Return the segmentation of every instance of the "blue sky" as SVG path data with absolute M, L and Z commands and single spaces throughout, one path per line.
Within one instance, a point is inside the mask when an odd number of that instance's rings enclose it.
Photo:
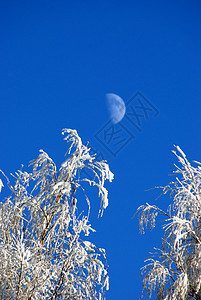
M 109 206 L 102 219 L 96 219 L 96 210 L 92 215 L 92 224 L 98 232 L 91 237 L 97 245 L 106 249 L 108 257 L 110 280 L 110 290 L 107 295 L 108 300 L 129 299 L 138 299 L 141 289 L 140 268 L 154 246 L 160 246 L 161 222 L 154 231 L 141 237 L 139 233 L 137 218 L 131 219 L 138 206 L 146 202 L 157 204 L 155 199 L 160 191 L 144 191 L 158 185 L 165 185 L 172 179 L 167 175 L 172 173 L 176 159 L 171 152 L 174 144 L 179 145 L 191 160 L 201 161 L 201 81 L 201 1 L 104 1 L 11 1 L 0 1 L 0 20 L 1 36 L 0 59 L 0 125 L 1 131 L 0 146 L 0 168 L 7 174 L 20 168 L 22 162 L 26 167 L 30 160 L 37 157 L 39 149 L 44 149 L 58 164 L 62 162 L 66 147 L 61 135 L 62 128 L 76 129 L 84 142 L 89 141 L 92 148 L 109 161 L 110 167 L 115 175 L 114 183 L 107 185 L 109 192 Z M 96 134 L 103 133 L 110 120 L 105 103 L 105 93 L 117 93 L 127 104 L 131 98 L 134 107 L 139 106 L 139 99 L 153 108 L 146 119 L 145 114 L 141 118 L 140 131 L 127 116 L 118 125 L 127 139 L 128 135 L 134 137 L 120 150 L 111 145 L 113 154 L 106 148 L 108 141 L 99 142 Z M 169 198 L 161 198 L 158 202 L 164 209 L 170 202 Z M 139 93 L 141 98 L 134 97 Z

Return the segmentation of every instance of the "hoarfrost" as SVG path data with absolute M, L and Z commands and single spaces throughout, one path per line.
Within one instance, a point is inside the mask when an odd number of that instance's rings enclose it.
M 109 287 L 109 279 L 107 270 L 106 255 L 104 249 L 98 248 L 89 241 L 85 241 L 82 237 L 89 236 L 94 230 L 89 222 L 90 200 L 82 185 L 84 181 L 98 188 L 101 203 L 99 214 L 102 216 L 104 210 L 108 205 L 108 192 L 104 186 L 105 180 L 112 181 L 113 175 L 105 161 L 96 161 L 95 155 L 90 155 L 90 148 L 84 145 L 76 130 L 64 129 L 62 133 L 65 139 L 70 145 L 67 158 L 58 171 L 54 162 L 45 151 L 41 150 L 37 159 L 33 160 L 30 164 L 33 168 L 31 173 L 20 170 L 13 175 L 15 181 L 13 185 L 6 176 L 11 195 L 3 201 L 0 208 L 0 299 L 42 299 L 81 299 L 87 299 L 92 300 L 105 299 L 105 292 Z M 88 212 L 79 212 L 79 197 L 78 190 L 82 191 L 88 205 Z M 93 181 L 86 178 L 80 178 L 80 172 L 84 168 L 93 174 Z M 0 179 L 0 190 L 4 186 Z
M 156 299 L 170 300 L 201 299 L 201 208 L 201 172 L 200 163 L 196 162 L 197 166 L 192 166 L 187 159 L 186 156 L 179 146 L 175 146 L 177 151 L 173 151 L 182 167 L 176 166 L 175 174 L 177 174 L 176 180 L 162 189 L 163 195 L 170 191 L 170 196 L 173 200 L 166 213 L 157 206 L 148 204 L 138 207 L 139 219 L 139 225 L 143 234 L 145 228 L 149 225 L 152 230 L 155 226 L 155 218 L 160 215 L 165 218 L 164 233 L 161 249 L 157 249 L 156 253 L 152 254 L 154 258 L 145 261 L 146 265 L 142 268 L 143 282 L 143 293 L 144 297 L 148 296 L 150 298 L 155 291 L 156 293 Z

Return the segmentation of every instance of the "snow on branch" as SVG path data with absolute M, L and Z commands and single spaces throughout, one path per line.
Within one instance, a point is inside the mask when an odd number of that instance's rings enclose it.
M 164 196 L 169 190 L 172 201 L 166 213 L 157 206 L 148 204 L 140 206 L 137 211 L 139 219 L 139 224 L 141 229 L 141 233 L 144 233 L 144 229 L 149 225 L 151 230 L 155 225 L 156 215 L 161 214 L 164 218 L 164 226 L 163 224 L 164 234 L 161 249 L 155 258 L 146 261 L 146 265 L 142 268 L 143 282 L 143 296 L 151 298 L 154 291 L 156 294 L 156 299 L 170 300 L 201 299 L 201 168 L 199 162 L 195 162 L 197 166 L 192 166 L 188 161 L 186 156 L 179 146 L 175 146 L 177 151 L 173 151 L 177 158 L 181 166 L 177 166 L 175 171 L 176 179 L 163 189 Z
M 78 189 L 82 191 L 90 209 L 90 199 L 87 195 L 87 191 L 82 184 L 86 182 L 98 188 L 101 199 L 100 213 L 101 217 L 108 204 L 108 192 L 104 185 L 106 180 L 113 181 L 113 175 L 105 161 L 96 161 L 95 155 L 90 156 L 90 148 L 84 146 L 76 130 L 64 129 L 62 133 L 70 144 L 67 158 L 58 170 L 54 162 L 45 151 L 41 150 L 37 159 L 31 161 L 32 172 L 18 170 L 13 176 L 15 181 L 13 185 L 6 176 L 12 194 L 2 201 L 0 207 L 0 299 L 7 299 L 71 299 L 87 299 L 96 300 L 105 299 L 105 292 L 109 287 L 109 280 L 105 250 L 97 247 L 89 241 L 84 239 L 94 231 L 89 221 L 89 210 L 86 214 L 79 210 L 80 196 Z M 94 175 L 89 178 L 80 176 L 82 169 L 86 169 Z M 0 179 L 0 189 L 4 186 Z

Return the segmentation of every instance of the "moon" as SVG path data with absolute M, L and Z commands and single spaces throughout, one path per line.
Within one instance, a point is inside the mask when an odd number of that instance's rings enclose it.
M 122 98 L 119 96 L 113 93 L 107 93 L 106 96 L 106 101 L 107 105 L 110 115 L 112 122 L 115 124 L 119 123 L 123 118 L 125 114 L 126 110 L 126 107 L 124 102 Z

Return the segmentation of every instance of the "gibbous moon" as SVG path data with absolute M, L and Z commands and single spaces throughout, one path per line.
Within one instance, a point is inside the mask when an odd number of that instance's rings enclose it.
M 122 98 L 117 95 L 112 93 L 108 93 L 107 95 L 106 93 L 106 99 L 107 105 L 110 115 L 112 122 L 116 124 L 122 120 L 124 116 L 126 111 L 126 107 L 124 102 Z

